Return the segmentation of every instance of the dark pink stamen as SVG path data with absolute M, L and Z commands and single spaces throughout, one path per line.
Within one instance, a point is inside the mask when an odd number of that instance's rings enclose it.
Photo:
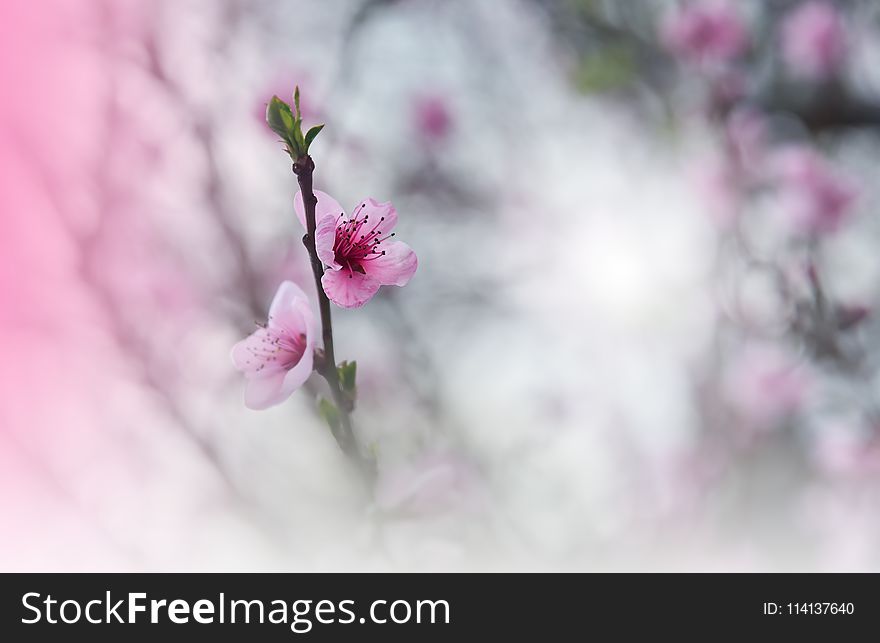
M 276 365 L 285 370 L 289 370 L 298 364 L 306 351 L 306 338 L 304 334 L 291 335 L 281 330 L 258 324 L 266 332 L 261 338 L 259 344 L 247 347 L 254 359 L 246 361 L 249 365 L 253 360 L 257 365 L 254 371 L 259 372 L 269 366 Z
M 349 273 L 349 277 L 353 278 L 355 272 L 365 273 L 364 264 L 384 255 L 385 251 L 380 248 L 381 243 L 394 236 L 393 233 L 383 237 L 380 227 L 386 218 L 382 217 L 369 228 L 369 215 L 359 216 L 366 204 L 361 204 L 354 212 L 351 220 L 337 219 L 336 236 L 333 248 L 336 262 Z

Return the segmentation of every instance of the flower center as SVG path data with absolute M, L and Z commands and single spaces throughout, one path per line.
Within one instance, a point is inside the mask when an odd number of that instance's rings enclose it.
M 284 370 L 291 370 L 302 358 L 306 349 L 306 336 L 302 333 L 292 335 L 283 331 L 263 326 L 264 334 L 257 343 L 248 347 L 257 365 L 254 372 L 260 372 L 268 367 L 279 367 Z
M 336 262 L 349 272 L 350 279 L 357 272 L 363 274 L 367 273 L 368 262 L 385 255 L 385 250 L 381 248 L 381 243 L 394 236 L 394 232 L 382 238 L 381 227 L 386 217 L 382 217 L 374 224 L 370 223 L 368 214 L 360 215 L 366 204 L 362 204 L 354 213 L 352 219 L 348 220 L 343 219 L 341 215 L 337 220 L 336 235 L 333 249 Z

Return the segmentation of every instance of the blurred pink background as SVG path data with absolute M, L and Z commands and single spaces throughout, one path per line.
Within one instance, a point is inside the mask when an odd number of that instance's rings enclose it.
M 668 2 L 360 0 L 87 2 L 51 0 L 0 4 L 0 209 L 0 513 L 3 519 L 1 570 L 621 569 L 874 570 L 880 561 L 880 408 L 876 175 L 880 121 L 879 11 L 874 2 Z M 375 493 L 365 489 L 314 410 L 315 381 L 279 408 L 256 414 L 242 405 L 243 382 L 229 361 L 229 348 L 254 328 L 284 278 L 314 288 L 292 205 L 296 186 L 287 158 L 260 116 L 273 93 L 286 98 L 300 85 L 307 124 L 328 123 L 313 149 L 317 186 L 348 207 L 367 196 L 396 203 L 402 237 L 419 252 L 419 273 L 405 289 L 385 289 L 361 311 L 334 310 L 338 358 L 359 361 L 358 434 L 378 455 L 381 476 Z

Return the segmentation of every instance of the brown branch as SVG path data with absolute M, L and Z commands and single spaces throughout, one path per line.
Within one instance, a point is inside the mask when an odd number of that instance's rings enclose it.
M 337 368 L 334 347 L 330 302 L 322 286 L 324 266 L 317 254 L 315 241 L 317 200 L 313 190 L 314 160 L 308 155 L 297 158 L 293 165 L 293 171 L 297 178 L 303 200 L 307 231 L 303 238 L 303 243 L 308 252 L 314 277 L 319 304 L 324 352 L 323 357 L 316 364 L 316 370 L 326 380 L 339 413 L 340 422 L 338 426 L 330 421 L 331 430 L 342 451 L 357 462 L 364 472 L 370 474 L 374 472 L 374 464 L 371 458 L 367 458 L 361 453 L 354 435 L 351 420 L 352 403 L 344 394 L 341 388 Z

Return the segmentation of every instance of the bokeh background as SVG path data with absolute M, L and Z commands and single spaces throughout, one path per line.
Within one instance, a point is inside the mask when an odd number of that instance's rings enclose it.
M 880 161 L 880 3 L 865 1 L 308 0 L 13 0 L 0 4 L 0 213 L 0 565 L 5 570 L 537 570 L 877 570 L 880 566 L 880 273 L 877 166 Z M 247 411 L 228 350 L 264 317 L 279 281 L 290 279 L 314 291 L 292 204 L 297 184 L 279 143 L 262 120 L 272 94 L 288 99 L 298 83 L 308 124 L 328 124 L 312 148 L 316 185 L 349 207 L 367 196 L 396 203 L 399 235 L 419 253 L 420 269 L 406 289 L 384 288 L 363 310 L 334 310 L 337 356 L 359 361 L 358 436 L 379 457 L 379 486 L 366 489 L 314 410 L 317 380 L 272 411 Z

